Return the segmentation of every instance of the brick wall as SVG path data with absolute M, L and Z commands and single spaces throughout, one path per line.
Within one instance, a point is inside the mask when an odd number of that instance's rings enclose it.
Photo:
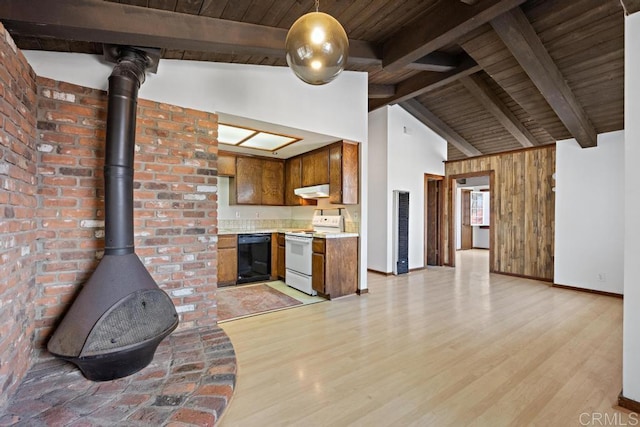
M 36 216 L 37 196 L 35 122 L 36 88 L 35 74 L 0 23 L 0 225 L 0 408 L 14 391 L 30 365 L 33 345 L 36 262 L 36 247 L 37 229 Z
M 138 103 L 134 192 L 136 251 L 155 280 L 172 298 L 180 315 L 180 329 L 215 324 L 217 195 L 217 117 L 213 114 L 140 99 Z M 38 77 L 38 99 L 37 118 L 41 205 L 38 214 L 42 237 L 39 242 L 42 259 L 39 266 L 36 318 L 36 346 L 42 347 L 82 283 L 91 275 L 103 253 L 104 221 L 103 173 L 106 109 L 107 96 L 105 92 Z

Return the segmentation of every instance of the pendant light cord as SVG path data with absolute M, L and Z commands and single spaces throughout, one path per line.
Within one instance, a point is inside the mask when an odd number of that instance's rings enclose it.
M 315 0 L 315 4 L 316 14 L 319 10 L 319 0 Z

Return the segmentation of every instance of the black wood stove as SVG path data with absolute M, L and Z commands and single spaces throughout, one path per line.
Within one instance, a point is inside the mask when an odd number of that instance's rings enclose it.
M 134 251 L 133 214 L 133 181 L 136 119 L 138 89 L 145 79 L 146 71 L 156 72 L 160 51 L 128 47 L 105 46 L 105 56 L 116 64 L 109 79 L 107 124 L 104 175 L 105 179 L 105 254 L 93 274 L 82 289 L 48 343 L 48 350 L 54 355 L 76 364 L 88 380 L 105 381 L 123 377 L 139 371 L 151 362 L 158 344 L 178 326 L 178 316 L 170 297 L 159 288 Z

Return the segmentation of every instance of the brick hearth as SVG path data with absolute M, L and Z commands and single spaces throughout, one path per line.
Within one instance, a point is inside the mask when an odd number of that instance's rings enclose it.
M 194 329 L 175 333 L 161 343 L 151 364 L 140 372 L 125 378 L 108 382 L 92 382 L 85 379 L 74 365 L 57 359 L 48 358 L 37 361 L 28 373 L 7 407 L 4 416 L 0 416 L 0 426 L 19 425 L 71 426 L 142 425 L 162 425 L 174 423 L 178 425 L 213 426 L 229 403 L 235 385 L 236 373 L 236 359 L 233 347 L 227 335 L 218 327 Z

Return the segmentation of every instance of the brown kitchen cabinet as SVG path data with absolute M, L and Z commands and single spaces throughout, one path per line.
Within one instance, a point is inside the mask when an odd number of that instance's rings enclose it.
M 277 250 L 276 252 L 277 260 L 276 264 L 277 278 L 283 280 L 285 279 L 286 264 L 285 259 L 285 233 L 277 233 Z
M 305 199 L 295 195 L 294 190 L 297 188 L 302 187 L 302 156 L 298 156 L 285 160 L 285 186 L 284 191 L 285 201 L 285 205 L 289 206 L 312 205 L 317 205 L 317 200 L 309 199 Z
M 312 151 L 312 152 L 302 155 L 302 186 L 304 187 L 329 183 L 329 146 L 321 149 Z
M 217 166 L 218 176 L 226 176 L 231 177 L 235 176 L 236 172 L 236 156 L 232 154 L 225 152 L 219 152 L 218 155 Z
M 258 205 L 274 205 L 279 206 L 284 205 L 284 161 L 254 157 L 236 156 L 236 174 L 232 181 L 233 182 L 230 203 L 235 204 Z
M 237 280 L 237 235 L 218 235 L 218 251 L 217 256 L 218 262 L 218 266 L 217 270 L 218 274 L 218 286 L 234 285 Z
M 357 143 L 344 141 L 339 143 L 331 145 L 329 151 L 330 165 L 329 163 L 330 174 L 329 179 L 330 189 L 329 202 L 333 204 L 358 204 L 359 162 L 359 147 Z
M 331 299 L 356 293 L 358 285 L 358 237 L 345 237 L 343 238 L 314 238 L 312 244 L 312 287 L 321 296 Z
M 284 162 L 279 160 L 265 160 L 262 161 L 262 173 L 261 178 L 262 184 L 261 205 L 272 205 L 279 206 L 284 205 Z

